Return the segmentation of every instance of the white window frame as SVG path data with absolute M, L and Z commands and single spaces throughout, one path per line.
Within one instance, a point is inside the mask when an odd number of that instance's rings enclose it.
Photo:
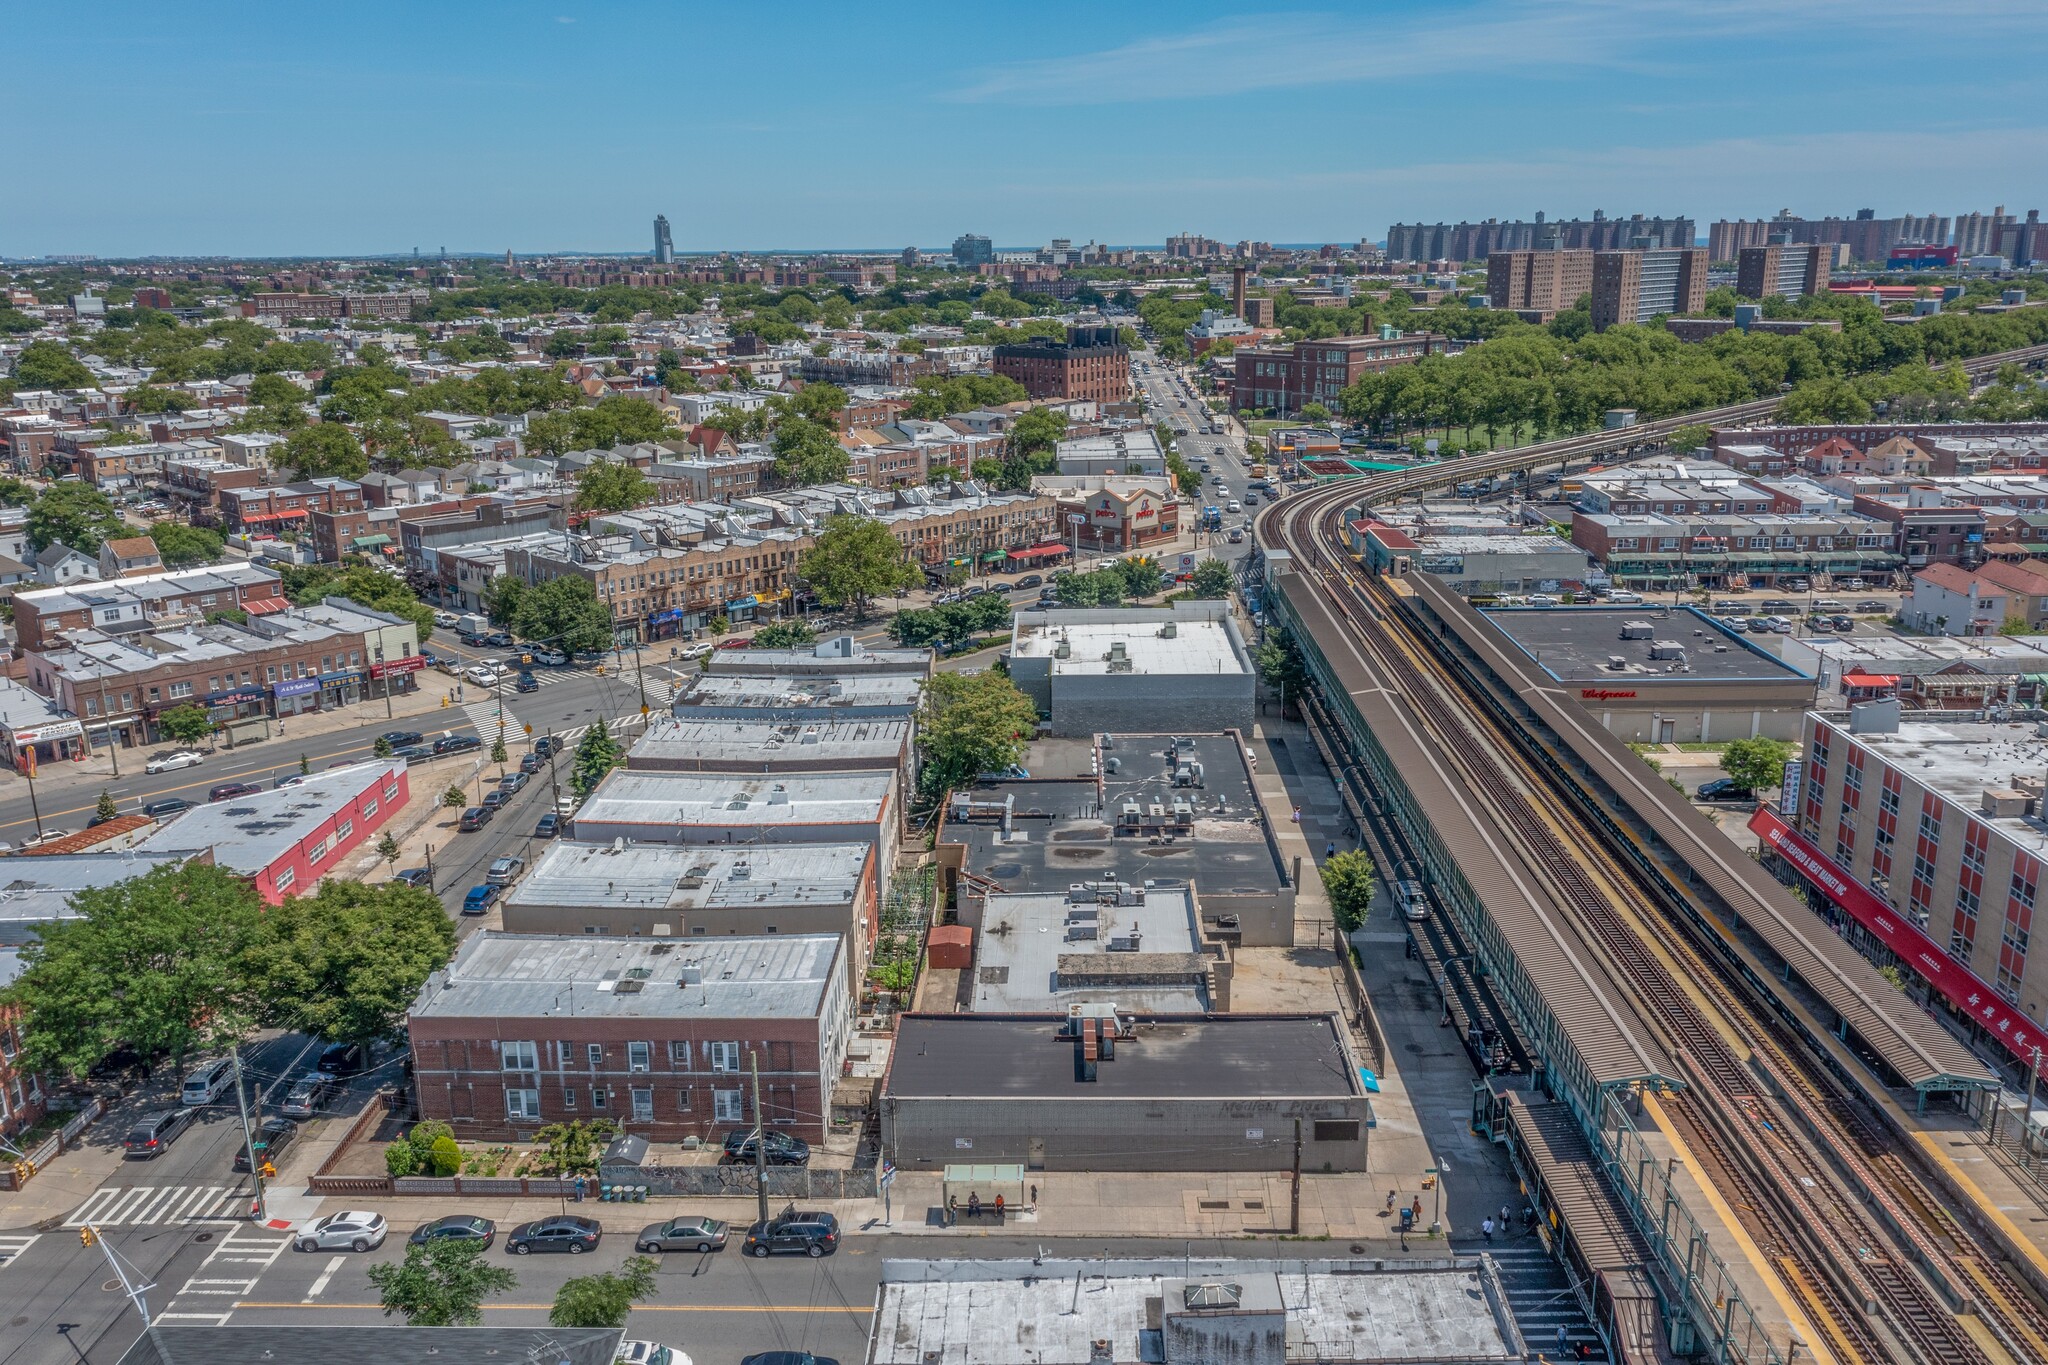
M 538 1090 L 527 1088 L 509 1088 L 505 1089 L 505 1106 L 507 1118 L 517 1120 L 538 1120 L 541 1116 Z
M 736 1074 L 740 1069 L 740 1043 L 734 1042 L 711 1042 L 706 1044 L 710 1060 L 710 1069 L 713 1073 Z
M 536 1042 L 523 1040 L 507 1040 L 501 1042 L 501 1069 L 505 1071 L 539 1071 L 539 1054 Z
M 629 1092 L 629 1112 L 631 1120 L 635 1122 L 652 1122 L 654 1118 L 654 1090 L 650 1087 L 632 1087 Z
M 628 1070 L 634 1073 L 645 1073 L 651 1071 L 652 1045 L 648 1041 L 627 1042 Z
M 743 1092 L 737 1089 L 721 1089 L 713 1088 L 712 1092 L 713 1102 L 713 1121 L 717 1123 L 740 1122 L 744 1120 Z

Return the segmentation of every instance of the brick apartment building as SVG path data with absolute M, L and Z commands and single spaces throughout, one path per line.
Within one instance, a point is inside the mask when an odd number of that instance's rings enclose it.
M 1291 418 L 1312 401 L 1336 412 L 1340 405 L 1342 391 L 1367 374 L 1407 364 L 1444 349 L 1446 337 L 1430 332 L 1395 333 L 1391 335 L 1344 337 L 1294 343 L 1291 347 L 1253 348 L 1236 352 L 1231 406 Z
M 1126 401 L 1130 393 L 1129 348 L 1122 343 L 1114 326 L 1072 327 L 1065 343 L 1046 340 L 994 347 L 992 367 L 995 374 L 1017 380 L 1032 398 L 1078 398 L 1110 403 Z
M 91 583 L 17 593 L 14 598 L 16 644 L 24 651 L 52 646 L 64 632 L 96 628 L 114 634 L 143 630 L 163 616 L 184 613 L 197 617 L 215 609 L 234 608 L 255 615 L 285 607 L 279 574 L 248 564 L 222 564 L 106 583 Z
M 220 490 L 223 525 L 230 534 L 303 528 L 314 510 L 341 512 L 361 510 L 364 506 L 361 487 L 348 479 L 324 478 L 286 485 L 233 487 Z
M 286 292 L 255 293 L 239 305 L 242 316 L 267 318 L 287 321 L 302 318 L 373 318 L 409 321 L 415 306 L 425 304 L 431 296 L 425 289 L 378 294 L 325 294 Z
M 839 936 L 799 934 L 682 940 L 483 932 L 466 939 L 447 969 L 432 974 L 408 1015 L 409 1040 L 420 1115 L 448 1122 L 463 1141 L 528 1139 L 544 1124 L 583 1118 L 614 1119 L 651 1142 L 722 1141 L 726 1132 L 754 1121 L 752 1070 L 758 1063 L 762 1121 L 811 1142 L 823 1142 L 831 1095 L 848 1048 L 852 1013 Z
M 1895 552 L 1903 558 L 1905 568 L 1918 569 L 1937 563 L 1954 564 L 1971 569 L 1985 561 L 1984 533 L 1986 518 L 1982 507 L 1944 504 L 1932 489 L 1925 495 L 1913 494 L 1897 499 L 1857 494 L 1851 501 L 1852 511 L 1882 524 Z
M 1695 312 L 1704 307 L 1709 257 L 1703 248 L 1604 252 L 1594 253 L 1591 312 L 1594 329 L 1646 322 L 1657 316 Z
M 1578 250 L 1522 251 L 1494 252 L 1487 257 L 1487 296 L 1490 307 L 1501 310 L 1553 313 L 1569 310 L 1580 296 L 1590 293 L 1593 286 L 1593 252 Z
M 222 522 L 222 504 L 224 496 L 230 489 L 253 489 L 262 482 L 262 472 L 256 468 L 232 464 L 217 458 L 166 459 L 161 476 L 163 493 L 192 525 L 217 528 Z
M 1738 258 L 1737 294 L 1749 299 L 1761 299 L 1773 295 L 1795 297 L 1826 292 L 1829 278 L 1828 254 L 1823 247 L 1773 242 L 1767 245 L 1741 248 Z

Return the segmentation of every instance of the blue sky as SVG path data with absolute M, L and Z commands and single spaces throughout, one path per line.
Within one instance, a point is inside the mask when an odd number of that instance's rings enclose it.
M 2037 75 L 2048 52 L 2048 6 L 2034 0 L 1383 0 L 1310 10 L 1176 3 L 730 5 L 662 0 L 425 0 L 331 4 L 107 2 L 10 6 L 13 73 L 0 89 L 10 187 L 0 206 L 0 252 L 303 254 L 453 250 L 646 250 L 654 213 L 668 214 L 678 249 L 943 246 L 963 230 L 1022 246 L 1052 237 L 1153 243 L 1178 230 L 1285 242 L 1379 239 L 1391 221 L 1641 212 L 1712 217 L 1765 215 L 2035 208 L 2048 153 Z

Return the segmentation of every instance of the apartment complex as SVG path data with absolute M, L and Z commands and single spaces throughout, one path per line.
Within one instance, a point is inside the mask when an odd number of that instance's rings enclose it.
M 1291 346 L 1253 348 L 1236 351 L 1231 406 L 1291 418 L 1309 403 L 1318 403 L 1334 412 L 1340 407 L 1342 391 L 1369 373 L 1390 369 L 1444 350 L 1446 337 L 1432 332 L 1405 333 L 1384 327 L 1378 336 L 1341 337 L 1297 342 Z
M 1737 290 L 1744 298 L 1758 299 L 1778 295 L 1794 298 L 1826 291 L 1829 277 L 1828 253 L 1819 246 L 1774 242 L 1761 246 L 1744 248 L 1739 252 Z
M 1591 219 L 1547 220 L 1541 212 L 1532 220 L 1488 220 L 1478 223 L 1395 224 L 1388 229 L 1386 258 L 1399 261 L 1468 260 L 1488 258 L 1494 253 L 1553 249 L 1618 250 L 1644 245 L 1656 248 L 1690 248 L 1694 243 L 1695 221 L 1684 217 L 1663 218 L 1634 215 L 1627 218 L 1610 218 L 1597 209 Z
M 1686 246 L 1667 249 L 1600 251 L 1572 249 L 1500 252 L 1488 256 L 1487 295 L 1492 308 L 1550 314 L 1570 309 L 1579 297 L 1589 296 L 1595 329 L 1645 321 L 1664 314 L 1697 311 L 1705 305 L 1707 252 Z
M 17 593 L 14 598 L 14 622 L 18 646 L 26 652 L 50 647 L 68 632 L 94 629 L 117 635 L 145 630 L 167 618 L 201 619 L 206 612 L 232 608 L 254 616 L 285 608 L 281 579 L 275 572 L 246 563 L 231 564 Z
M 369 318 L 409 320 L 415 307 L 426 304 L 431 294 L 425 290 L 410 290 L 379 294 L 346 293 L 328 294 L 284 292 L 264 292 L 251 295 L 239 305 L 242 316 L 287 321 L 304 318 L 330 319 L 349 318 Z
M 1591 292 L 1593 283 L 1593 252 L 1581 250 L 1525 251 L 1492 252 L 1487 258 L 1487 296 L 1490 307 L 1501 310 L 1552 313 L 1568 310 L 1578 298 Z
M 1066 342 L 1041 340 L 995 347 L 991 366 L 995 374 L 1017 380 L 1032 398 L 1088 399 L 1104 403 L 1124 402 L 1130 395 L 1129 348 L 1120 340 L 1116 326 L 1070 327 Z
M 1795 245 L 1846 246 L 1853 261 L 1884 262 L 1893 247 L 1903 243 L 1940 245 L 1950 241 L 1951 219 L 1938 215 L 1907 215 L 1879 220 L 1873 210 L 1863 209 L 1850 218 L 1830 217 L 1810 221 L 1783 210 L 1771 219 L 1717 221 L 1709 227 L 1709 254 L 1714 261 L 1735 261 L 1742 250 L 1766 246 L 1776 238 Z

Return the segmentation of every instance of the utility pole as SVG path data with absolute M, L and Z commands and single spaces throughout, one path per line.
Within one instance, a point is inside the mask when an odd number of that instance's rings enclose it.
M 1294 1121 L 1294 1131 L 1290 1212 L 1290 1233 L 1300 1234 L 1300 1201 L 1302 1158 L 1302 1133 L 1301 1120 L 1297 1117 Z
M 758 1052 L 750 1051 L 749 1057 L 752 1076 L 752 1093 L 754 1114 L 755 1162 L 757 1178 L 757 1209 L 759 1221 L 764 1224 L 769 1222 L 769 1208 L 765 1182 L 766 1172 L 765 1127 L 761 1105 L 758 1063 Z
M 379 673 L 384 684 L 383 689 L 387 707 L 387 720 L 394 719 L 394 714 L 391 693 L 390 675 L 384 668 L 385 656 L 383 648 L 380 643 L 375 650 L 375 657 Z
M 36 796 L 36 785 L 35 781 L 38 763 L 34 746 L 30 744 L 21 750 L 24 765 L 23 770 L 27 782 L 38 839 L 43 837 L 44 831 L 40 821 L 39 803 Z M 86 737 L 89 745 L 89 735 Z
M 137 1283 L 140 1275 L 131 1280 L 130 1269 L 115 1253 L 98 1228 L 88 1221 L 81 1230 L 81 1241 L 87 1246 L 98 1246 L 128 1298 L 141 1316 L 145 1332 L 156 1347 L 159 1358 L 167 1364 L 171 1358 L 156 1330 L 156 1324 L 147 1304 L 146 1292 L 156 1287 L 154 1283 Z
M 110 758 L 113 764 L 113 774 L 117 779 L 120 775 L 118 764 L 118 741 L 114 731 L 104 675 L 98 679 L 101 705 L 101 717 L 108 733 Z M 90 742 L 88 734 L 88 747 Z
M 644 724 L 646 723 L 650 710 L 647 698 L 644 676 L 644 670 L 642 658 L 643 650 L 635 650 L 635 669 L 640 701 L 640 713 Z
M 264 1155 L 257 1150 L 248 1102 L 245 1092 L 239 1045 L 230 1050 L 234 1071 L 234 1085 L 249 1162 L 254 1194 L 252 1220 L 261 1220 L 265 1215 L 263 1177 Z

